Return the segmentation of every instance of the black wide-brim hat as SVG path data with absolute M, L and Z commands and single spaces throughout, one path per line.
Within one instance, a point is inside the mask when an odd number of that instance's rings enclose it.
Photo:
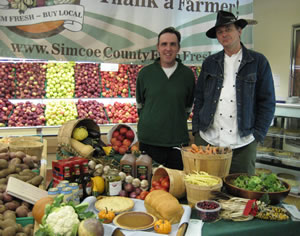
M 235 24 L 242 28 L 242 29 L 249 23 L 244 19 L 237 19 L 231 12 L 223 11 L 219 11 L 217 15 L 217 18 L 215 26 L 210 29 L 206 32 L 206 36 L 210 38 L 216 38 L 216 29 L 217 27 L 226 25 L 231 24 Z

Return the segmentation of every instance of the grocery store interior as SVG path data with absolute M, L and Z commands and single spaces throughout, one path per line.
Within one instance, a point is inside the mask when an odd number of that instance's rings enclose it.
M 286 198 L 286 203 L 295 205 L 300 211 L 300 77 L 296 82 L 295 75 L 296 71 L 295 67 L 296 47 L 300 47 L 300 0 L 253 0 L 253 18 L 258 23 L 248 27 L 253 27 L 253 49 L 263 54 L 268 60 L 271 66 L 274 80 L 276 96 L 276 105 L 275 116 L 264 143 L 257 146 L 257 160 L 256 165 L 257 171 L 269 171 L 278 175 L 283 181 L 287 181 L 291 187 L 289 194 Z M 76 105 L 70 106 L 61 99 L 61 104 L 55 103 L 54 99 L 43 99 L 49 112 L 46 125 L 44 114 L 40 113 L 45 107 L 38 105 L 39 100 L 28 98 L 19 98 L 15 93 L 16 99 L 10 99 L 15 104 L 28 101 L 33 102 L 30 106 L 30 111 L 39 112 L 34 116 L 24 113 L 24 121 L 20 121 L 18 115 L 23 112 L 16 107 L 12 107 L 8 114 L 1 112 L 2 116 L 7 116 L 7 120 L 1 125 L 2 118 L 0 116 L 0 143 L 7 143 L 16 137 L 38 137 L 42 139 L 44 144 L 43 148 L 38 150 L 43 168 L 41 171 L 45 179 L 42 188 L 47 189 L 53 186 L 53 163 L 59 159 L 63 159 L 74 149 L 68 149 L 70 134 L 77 123 L 72 124 L 63 130 L 61 121 L 56 117 L 63 117 L 68 113 L 72 119 L 88 117 L 96 121 L 97 128 L 88 122 L 86 124 L 97 130 L 99 128 L 101 141 L 109 145 L 114 130 L 118 128 L 118 123 L 124 124 L 135 132 L 136 137 L 138 116 L 136 110 L 135 85 L 138 72 L 142 65 L 118 65 L 120 78 L 125 74 L 131 79 L 124 88 L 114 94 L 108 92 L 109 83 L 123 83 L 112 79 L 118 73 L 100 72 L 91 65 L 84 66 L 85 62 L 75 66 L 71 61 L 64 70 L 68 71 L 73 66 L 76 74 L 81 77 L 88 76 L 107 78 L 108 83 L 102 82 L 95 86 L 95 90 L 107 89 L 107 99 L 103 93 L 101 98 L 90 98 L 78 101 L 80 99 L 65 99 L 75 101 Z M 42 75 L 47 70 L 55 74 L 60 67 L 54 63 L 50 66 L 43 63 L 37 67 L 27 67 Z M 201 64 L 195 64 L 191 66 L 197 78 L 201 70 Z M 190 145 L 195 141 L 191 131 L 191 116 L 188 122 Z M 22 72 L 24 65 L 17 65 L 17 72 L 26 79 L 26 73 Z M 24 124 L 29 119 L 32 125 L 24 127 L 18 125 L 18 121 Z M 268 227 L 269 232 L 274 226 L 273 233 L 278 229 L 273 221 Z M 226 232 L 234 225 L 228 225 L 220 223 L 219 227 L 224 226 Z M 48 82 L 47 87 L 43 87 L 45 95 L 52 85 Z M 11 89 L 8 84 L 3 84 L 7 91 Z M 77 117 L 72 113 L 77 109 L 79 117 Z M 121 115 L 117 115 L 119 110 L 125 110 Z M 208 231 L 212 231 L 212 226 L 205 232 L 209 235 Z M 84 70 L 89 70 L 89 74 L 84 74 Z M 291 225 L 292 230 L 299 226 Z M 19 110 L 13 115 L 13 109 Z M 62 152 L 64 146 L 68 152 Z M 84 108 L 91 106 L 90 111 Z M 0 53 L 0 60 L 4 59 Z M 296 40 L 296 31 L 299 38 Z M 55 88 L 55 79 L 52 84 Z M 97 108 L 96 113 L 91 112 Z M 34 123 L 40 119 L 40 123 Z M 74 152 L 78 155 L 82 152 Z M 50 76 L 47 80 L 52 81 Z M 300 57 L 300 50 L 297 55 Z M 84 93 L 80 90 L 79 94 Z

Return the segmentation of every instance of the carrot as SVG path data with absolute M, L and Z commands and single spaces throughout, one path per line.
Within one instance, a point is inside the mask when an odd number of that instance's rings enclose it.
M 191 144 L 192 151 L 193 150 L 195 150 L 197 153 L 199 150 L 199 149 L 197 145 L 193 144 Z

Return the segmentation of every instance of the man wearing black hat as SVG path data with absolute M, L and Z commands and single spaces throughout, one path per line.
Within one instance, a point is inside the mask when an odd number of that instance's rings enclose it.
M 272 74 L 270 66 L 265 56 L 259 53 L 248 49 L 241 43 L 240 38 L 243 28 L 249 23 L 243 19 L 237 19 L 231 12 L 219 11 L 217 17 L 216 25 L 206 32 L 207 37 L 212 38 L 217 38 L 218 42 L 222 45 L 224 50 L 210 56 L 203 62 L 201 72 L 195 89 L 194 114 L 192 124 L 193 133 L 195 136 L 195 143 L 198 145 L 230 146 L 233 150 L 233 155 L 230 173 L 247 173 L 251 175 L 255 173 L 255 166 L 257 142 L 263 142 L 264 138 L 273 119 L 275 108 L 275 94 Z

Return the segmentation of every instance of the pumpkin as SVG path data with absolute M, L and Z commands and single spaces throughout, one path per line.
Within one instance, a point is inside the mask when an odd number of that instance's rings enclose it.
M 161 220 L 156 221 L 154 225 L 154 230 L 157 232 L 155 233 L 165 234 L 169 234 L 171 231 L 171 224 L 168 220 L 164 220 L 160 219 Z
M 44 215 L 45 211 L 45 208 L 47 204 L 52 204 L 54 200 L 53 198 L 49 197 L 44 197 L 35 202 L 35 203 L 32 210 L 32 214 L 36 222 L 40 224 L 42 223 L 42 219 Z
M 106 209 L 99 212 L 98 215 L 99 219 L 103 220 L 103 223 L 111 223 L 113 220 L 115 216 L 115 213 L 112 211 L 108 211 L 107 208 Z

